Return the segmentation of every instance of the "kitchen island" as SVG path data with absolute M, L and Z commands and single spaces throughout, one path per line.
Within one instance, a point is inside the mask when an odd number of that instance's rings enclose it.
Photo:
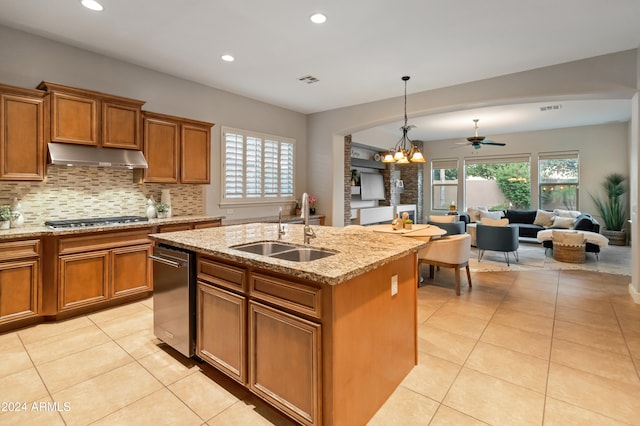
M 417 362 L 417 250 L 425 246 L 425 241 L 376 233 L 367 230 L 313 226 L 316 236 L 308 247 L 330 251 L 336 254 L 308 262 L 296 262 L 236 250 L 236 246 L 256 242 L 278 240 L 278 224 L 255 223 L 243 225 L 150 235 L 156 243 L 197 252 L 196 355 L 247 387 L 254 393 L 298 422 L 310 425 L 344 425 L 365 424 L 377 411 Z M 303 246 L 303 226 L 287 224 L 280 242 Z

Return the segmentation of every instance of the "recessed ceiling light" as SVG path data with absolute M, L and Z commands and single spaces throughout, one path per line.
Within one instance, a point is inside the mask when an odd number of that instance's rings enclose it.
M 91 10 L 97 11 L 101 11 L 103 10 L 103 6 L 95 0 L 82 0 L 81 3 L 83 6 Z
M 229 62 L 233 62 L 235 59 L 232 55 L 226 54 L 224 55 L 222 55 L 221 58 L 224 61 Z
M 310 19 L 313 23 L 320 24 L 325 23 L 327 19 L 327 18 L 324 14 L 320 13 L 316 13 L 311 16 Z

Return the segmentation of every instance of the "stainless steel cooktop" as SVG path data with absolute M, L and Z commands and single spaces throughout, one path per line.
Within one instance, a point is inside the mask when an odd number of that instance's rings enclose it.
M 87 227 L 105 226 L 109 225 L 131 223 L 148 221 L 148 218 L 143 216 L 118 216 L 114 217 L 90 218 L 77 219 L 45 221 L 44 225 L 50 228 L 55 229 L 82 228 Z

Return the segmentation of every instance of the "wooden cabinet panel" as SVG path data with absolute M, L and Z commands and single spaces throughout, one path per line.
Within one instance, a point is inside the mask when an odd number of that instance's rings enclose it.
M 44 179 L 45 158 L 44 139 L 44 94 L 39 92 L 16 89 L 0 85 L 0 180 L 40 181 Z
M 321 316 L 321 289 L 307 286 L 299 283 L 296 283 L 257 273 L 252 273 L 250 280 L 250 292 L 251 296 L 273 303 L 292 311 L 308 315 L 319 319 Z
M 108 251 L 99 251 L 81 254 L 62 256 L 59 259 L 59 279 L 60 285 L 58 299 L 58 309 L 61 311 L 101 301 L 107 300 L 108 296 L 109 268 Z
M 179 153 L 179 126 L 177 123 L 155 118 L 144 117 L 144 151 L 148 166 L 144 174 L 144 181 L 152 183 L 178 183 Z
M 112 266 L 113 276 L 110 288 L 110 297 L 113 298 L 125 296 L 132 293 L 143 291 L 151 291 L 153 288 L 151 275 L 152 265 L 149 256 L 152 250 L 152 244 L 120 248 L 112 250 Z
M 60 142 L 89 145 L 98 145 L 98 123 L 97 119 L 98 107 L 98 101 L 90 97 L 71 94 L 53 92 L 51 98 L 51 122 L 50 126 L 51 134 L 51 141 Z
M 299 422 L 308 425 L 321 424 L 319 393 L 321 377 L 321 326 L 252 301 L 249 304 L 249 385 L 252 391 L 290 415 Z
M 232 290 L 242 292 L 246 291 L 246 287 L 245 269 L 228 265 L 212 260 L 202 256 L 199 256 L 197 264 L 197 278 L 226 288 Z
M 200 222 L 194 223 L 193 228 L 196 229 L 201 229 L 221 226 L 221 220 L 214 220 L 216 221 Z
M 108 101 L 102 102 L 102 147 L 109 147 L 142 150 L 141 123 L 141 111 L 140 106 L 131 106 Z
M 246 384 L 246 298 L 212 286 L 202 282 L 198 282 L 197 305 L 197 335 L 196 352 L 201 358 L 241 383 Z
M 206 126 L 197 126 L 189 124 L 183 124 L 181 136 L 181 183 L 206 184 L 210 182 L 210 127 Z
M 0 263 L 0 324 L 19 319 L 37 316 L 38 308 L 39 258 L 24 261 L 6 262 Z
M 163 232 L 171 232 L 184 231 L 193 229 L 192 225 L 190 224 L 167 224 L 165 225 L 160 225 L 158 228 L 158 232 L 162 233 Z

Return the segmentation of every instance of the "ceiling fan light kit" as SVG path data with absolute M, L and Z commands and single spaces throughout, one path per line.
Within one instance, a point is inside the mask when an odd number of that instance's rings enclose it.
M 407 110 L 406 105 L 407 97 L 406 93 L 407 81 L 411 78 L 408 76 L 403 76 L 402 79 L 405 83 L 404 100 L 404 125 L 401 127 L 402 135 L 399 141 L 389 151 L 384 157 L 382 161 L 385 163 L 407 164 L 411 162 L 418 163 L 424 163 L 425 159 L 423 155 L 420 151 L 409 138 L 407 134 L 411 127 L 407 123 Z
M 489 140 L 485 140 L 485 136 L 478 136 L 478 125 L 479 119 L 474 119 L 474 136 L 466 138 L 470 145 L 475 149 L 480 149 L 484 145 L 505 146 L 505 143 L 497 142 Z

